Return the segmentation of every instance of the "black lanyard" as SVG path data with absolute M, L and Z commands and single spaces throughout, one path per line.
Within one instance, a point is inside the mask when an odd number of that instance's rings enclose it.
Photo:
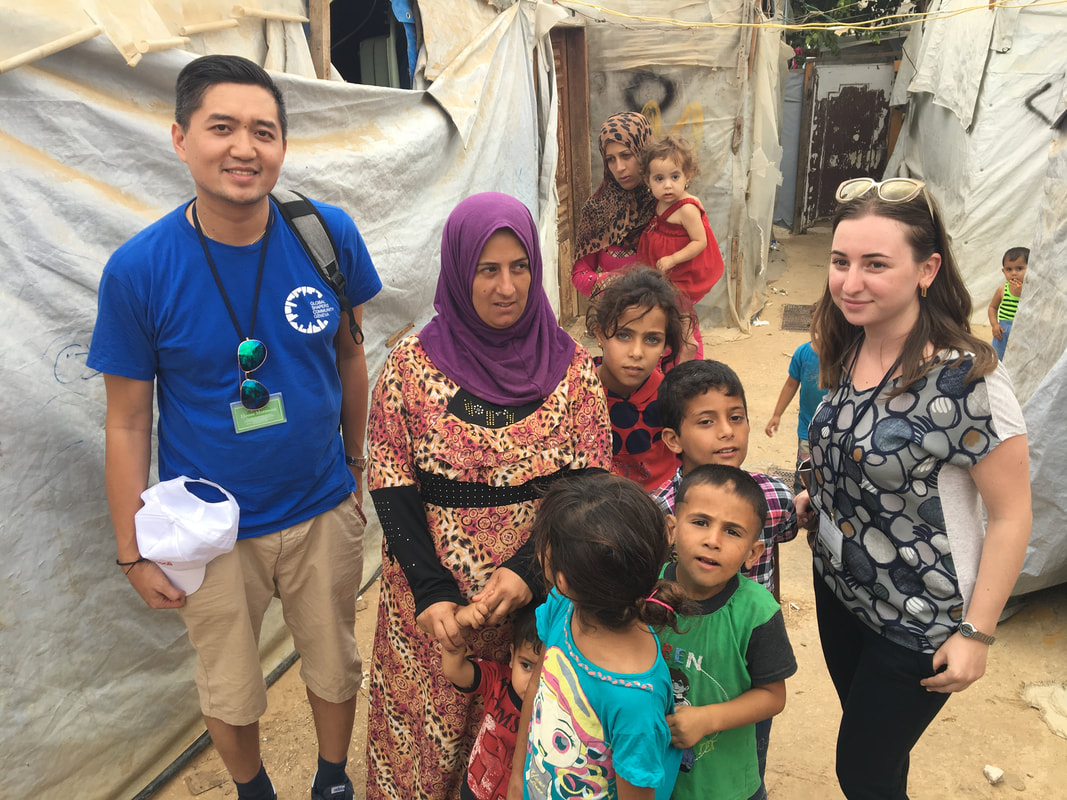
M 234 328 L 242 342 L 253 337 L 264 270 L 267 247 L 274 216 L 273 206 L 270 209 L 267 224 L 263 235 L 254 296 L 250 329 L 248 337 L 244 336 L 235 312 L 224 288 L 219 274 L 213 259 L 210 253 L 207 241 L 201 227 L 196 209 L 196 200 L 191 202 L 191 214 L 196 232 L 219 292 L 225 304 Z

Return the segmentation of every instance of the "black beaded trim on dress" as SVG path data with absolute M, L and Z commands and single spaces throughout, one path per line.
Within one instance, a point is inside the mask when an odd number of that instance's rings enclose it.
M 510 486 L 492 486 L 480 483 L 451 480 L 439 475 L 416 469 L 416 475 L 420 488 L 420 495 L 424 503 L 444 508 L 487 508 L 517 504 L 538 499 L 548 485 L 570 472 L 569 468 L 564 468 L 548 475 L 540 476 L 522 484 Z
M 507 427 L 531 415 L 543 405 L 544 400 L 540 399 L 518 406 L 505 406 L 492 403 L 477 397 L 461 388 L 448 403 L 448 410 L 452 415 L 469 424 L 492 429 Z

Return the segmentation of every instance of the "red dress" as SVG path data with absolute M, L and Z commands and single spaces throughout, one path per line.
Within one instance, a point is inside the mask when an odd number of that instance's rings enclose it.
M 707 245 L 703 251 L 689 261 L 679 264 L 666 273 L 671 282 L 684 292 L 693 304 L 701 300 L 724 273 L 724 263 L 706 215 L 698 200 L 691 197 L 675 202 L 662 214 L 655 215 L 641 235 L 637 252 L 637 262 L 654 267 L 660 258 L 676 253 L 690 242 L 690 238 L 683 225 L 668 222 L 669 217 L 686 204 L 692 204 L 698 208 L 707 239 Z

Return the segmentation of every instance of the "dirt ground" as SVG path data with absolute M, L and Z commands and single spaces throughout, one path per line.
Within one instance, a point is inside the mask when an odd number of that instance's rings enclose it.
M 1022 695 L 1024 686 L 1067 682 L 1067 584 L 1028 596 L 1021 610 L 998 627 L 985 678 L 950 701 L 913 751 L 910 782 L 911 800 L 939 800 L 1001 798 L 1067 798 L 1067 740 L 1055 735 Z M 785 711 L 775 720 L 769 754 L 767 782 L 770 796 L 783 800 L 840 800 L 834 770 L 834 751 L 839 707 L 821 656 L 812 596 L 810 554 L 802 536 L 782 548 L 782 607 L 798 665 L 797 675 L 786 683 L 789 697 Z M 751 424 L 747 469 L 769 471 L 792 468 L 795 450 L 796 400 L 784 416 L 778 435 L 770 440 L 763 432 L 787 373 L 790 355 L 808 335 L 780 330 L 783 304 L 812 303 L 822 291 L 829 240 L 828 231 L 816 229 L 803 236 L 779 235 L 782 250 L 775 252 L 769 299 L 760 316 L 768 324 L 752 327 L 749 335 L 726 329 L 705 330 L 706 356 L 727 362 L 738 372 L 746 388 Z M 307 798 L 316 756 L 313 726 L 297 665 L 269 690 L 269 709 L 261 724 L 263 759 L 282 800 Z M 237 796 L 214 749 L 209 747 L 154 795 L 161 800 L 218 800 Z M 361 690 L 348 768 L 359 798 L 363 797 L 367 699 Z M 378 589 L 372 586 L 361 604 L 356 630 L 362 653 L 370 659 Z M 991 786 L 982 774 L 986 764 L 1002 767 L 1006 774 L 1002 783 Z

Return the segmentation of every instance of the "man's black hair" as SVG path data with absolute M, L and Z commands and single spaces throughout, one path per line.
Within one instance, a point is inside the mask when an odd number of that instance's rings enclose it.
M 234 55 L 208 55 L 196 59 L 185 66 L 179 74 L 176 85 L 175 120 L 183 131 L 187 131 L 191 117 L 201 106 L 205 92 L 216 85 L 224 83 L 258 86 L 271 93 L 276 102 L 283 143 L 287 138 L 288 122 L 283 96 L 271 77 L 262 67 L 243 57 Z

